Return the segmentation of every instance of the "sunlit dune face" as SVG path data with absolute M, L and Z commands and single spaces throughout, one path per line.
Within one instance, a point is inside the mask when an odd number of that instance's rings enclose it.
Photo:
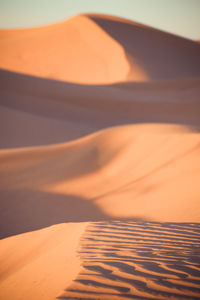
M 39 231 L 35 231 L 5 239 L 1 243 L 0 255 L 1 263 L 0 278 L 1 282 L 0 289 L 1 299 L 6 299 L 10 300 L 15 299 L 25 299 L 29 294 L 28 298 L 32 300 L 37 299 L 47 300 L 48 299 L 55 299 L 62 289 L 66 285 L 70 285 L 72 281 L 76 276 L 79 271 L 79 260 L 76 254 L 76 250 L 81 236 L 82 235 L 88 223 L 73 223 L 69 224 L 61 224 L 49 227 Z
M 67 21 L 57 24 L 39 28 L 20 30 L 8 30 L 0 32 L 1 62 L 0 67 L 5 69 L 48 78 L 79 83 L 94 84 L 112 83 L 125 80 L 129 72 L 130 67 L 123 47 L 91 20 L 83 16 L 78 16 Z
M 72 220 L 76 220 L 77 214 L 68 215 L 77 200 L 79 207 L 84 204 L 88 211 L 80 210 L 78 214 L 82 220 L 88 221 L 94 218 L 145 218 L 158 221 L 199 221 L 199 206 L 198 197 L 200 193 L 198 178 L 200 162 L 199 157 L 199 134 L 190 132 L 179 126 L 165 125 L 148 125 L 138 125 L 113 128 L 84 138 L 71 143 L 20 150 L 5 150 L 1 152 L 1 167 L 2 173 L 1 184 L 12 196 L 12 191 L 25 192 L 29 200 L 33 199 L 37 202 L 41 198 L 40 205 L 49 199 L 53 204 L 53 199 L 58 199 L 60 204 L 56 213 L 46 221 L 50 222 L 54 219 L 65 220 L 65 215 Z M 49 201 L 48 212 L 52 215 L 52 207 Z M 20 177 L 15 175 L 20 171 Z
M 196 77 L 200 76 L 199 65 L 200 49 L 198 44 L 146 26 L 133 22 L 114 17 L 95 14 L 77 15 L 66 21 L 51 25 L 35 28 L 26 29 L 4 30 L 0 30 L 0 36 L 1 58 L 0 67 L 4 69 L 37 76 L 76 83 L 87 84 L 108 84 L 128 81 L 151 81 L 170 80 L 174 79 Z

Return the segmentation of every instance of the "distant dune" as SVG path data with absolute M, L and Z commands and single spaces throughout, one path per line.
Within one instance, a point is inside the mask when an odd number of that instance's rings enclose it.
M 5 30 L 0 31 L 1 66 L 0 75 L 0 233 L 0 300 L 98 299 L 200 299 L 199 231 L 200 225 L 200 78 L 200 47 L 198 43 L 127 20 L 104 15 L 84 14 L 56 24 L 36 28 Z
M 117 18 L 99 15 L 79 15 L 61 23 L 30 29 L 0 30 L 0 37 L 1 59 L 0 66 L 1 68 L 37 76 L 79 83 L 96 84 L 105 84 L 129 80 L 138 81 L 160 80 L 195 77 L 200 76 L 200 67 L 199 56 L 200 46 L 196 43 L 189 40 L 132 22 Z

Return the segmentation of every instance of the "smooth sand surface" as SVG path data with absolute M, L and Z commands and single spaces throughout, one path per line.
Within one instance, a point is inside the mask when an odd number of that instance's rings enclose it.
M 0 299 L 38 300 L 65 299 L 200 299 L 199 235 L 200 231 L 200 96 L 200 47 L 198 43 L 123 19 L 101 15 L 88 14 L 76 16 L 61 23 L 29 29 L 0 30 L 1 61 L 0 80 L 0 244 Z
M 1 244 L 1 248 L 0 295 L 1 299 L 54 299 L 60 292 L 63 286 L 71 284 L 72 279 L 74 279 L 79 271 L 80 265 L 79 257 L 76 253 L 81 235 L 84 231 L 87 223 L 70 223 L 66 224 L 60 224 L 37 231 L 31 232 L 5 239 Z

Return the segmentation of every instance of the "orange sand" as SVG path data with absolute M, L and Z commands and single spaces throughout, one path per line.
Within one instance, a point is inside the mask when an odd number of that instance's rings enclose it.
M 123 19 L 100 15 L 88 14 L 74 17 L 64 22 L 38 28 L 7 30 L 0 30 L 1 66 L 0 77 L 0 203 L 0 226 L 1 230 L 0 253 L 0 299 L 40 300 L 59 299 L 133 299 L 175 299 L 191 297 L 196 300 L 200 295 L 200 266 L 198 262 L 200 209 L 200 117 L 200 44 Z

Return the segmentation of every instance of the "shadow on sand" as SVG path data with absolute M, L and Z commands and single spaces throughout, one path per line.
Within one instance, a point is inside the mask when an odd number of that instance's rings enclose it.
M 106 219 L 106 217 L 98 208 L 98 207 L 88 200 L 70 195 L 61 195 L 38 191 L 32 191 L 24 189 L 23 190 L 1 191 L 1 207 L 0 234 L 0 238 L 5 238 L 9 236 L 15 235 L 39 229 L 53 225 L 66 222 L 76 222 L 100 220 Z
M 165 223 L 143 222 L 97 222 L 90 225 L 82 238 L 79 252 L 83 267 L 81 272 L 72 285 L 57 299 L 155 299 L 168 299 L 172 297 L 174 299 L 199 299 L 200 295 L 200 224 L 182 223 Z
M 129 84 L 103 85 L 83 85 L 42 78 L 11 72 L 4 70 L 0 70 L 0 105 L 12 109 L 41 117 L 48 118 L 64 122 L 70 122 L 71 126 L 82 128 L 81 132 L 76 132 L 70 135 L 70 140 L 72 140 L 93 132 L 113 126 L 117 126 L 130 124 L 151 123 L 158 123 L 177 124 L 192 127 L 196 130 L 200 130 L 199 113 L 200 108 L 199 95 L 199 80 L 181 81 L 177 83 L 172 81 L 167 83 L 166 86 L 162 83 L 160 88 L 152 82 L 142 83 L 134 83 L 130 89 Z M 35 145 L 61 142 L 65 142 L 69 139 L 66 134 L 61 137 L 52 134 L 52 138 L 48 137 L 47 143 L 43 142 Z M 0 135 L 4 134 L 5 128 L 5 124 L 0 123 L 2 129 Z M 8 145 L 0 145 L 5 148 L 13 146 L 12 139 Z M 25 142 L 23 145 L 17 145 L 17 147 L 30 146 Z
M 104 30 L 109 35 L 122 45 L 129 61 L 134 64 L 139 65 L 145 72 L 151 80 L 157 80 L 196 77 L 200 77 L 200 71 L 199 55 L 200 47 L 196 43 L 178 36 L 149 27 L 148 27 L 135 23 L 133 27 L 133 22 L 129 21 L 122 21 L 121 19 L 117 20 L 116 18 L 106 18 L 100 15 L 88 14 L 88 17 Z M 129 42 L 133 37 L 133 43 Z M 154 47 L 150 47 L 153 43 Z M 188 54 L 192 52 L 192 56 Z
M 71 195 L 65 195 L 40 191 L 36 190 L 24 189 L 19 190 L 13 189 L 8 190 L 1 190 L 0 193 L 1 201 L 0 216 L 0 239 L 11 236 L 44 228 L 56 224 L 70 222 L 85 222 L 92 221 L 111 220 L 112 218 L 101 211 L 94 202 L 95 201 Z M 134 220 L 138 220 L 138 218 L 134 218 Z

